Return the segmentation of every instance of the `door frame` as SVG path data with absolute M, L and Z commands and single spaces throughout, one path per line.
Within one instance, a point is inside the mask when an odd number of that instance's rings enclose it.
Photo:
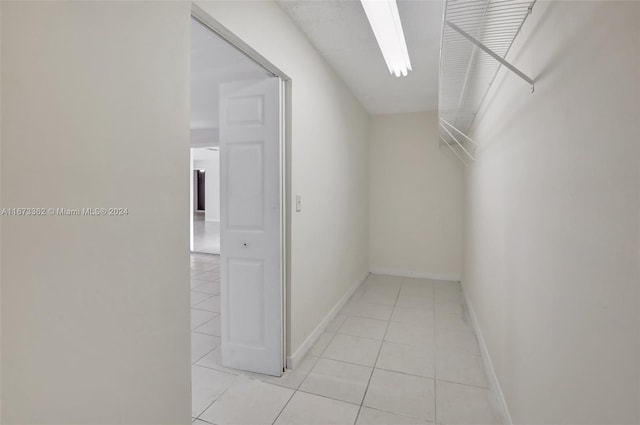
M 290 344 L 288 305 L 290 290 L 290 265 L 289 261 L 290 253 L 291 220 L 288 208 L 290 204 L 290 165 L 289 161 L 290 155 L 290 107 L 291 79 L 281 70 L 196 4 L 191 2 L 191 17 L 195 19 L 264 69 L 280 79 L 280 138 L 279 143 L 280 157 L 279 161 L 280 175 L 280 212 L 280 226 L 281 230 L 280 241 L 281 274 L 282 312 L 282 357 L 283 370 L 287 368 L 287 350 Z

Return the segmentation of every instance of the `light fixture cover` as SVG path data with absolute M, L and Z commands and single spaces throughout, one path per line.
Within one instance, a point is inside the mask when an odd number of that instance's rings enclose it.
M 396 2 L 395 0 L 360 0 L 390 72 L 398 77 L 407 75 L 410 70 L 412 69 Z

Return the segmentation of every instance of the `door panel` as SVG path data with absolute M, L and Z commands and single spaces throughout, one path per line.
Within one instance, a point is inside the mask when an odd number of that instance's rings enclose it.
M 278 376 L 283 372 L 283 331 L 281 245 L 281 209 L 280 78 L 270 78 L 265 80 L 220 85 L 220 155 L 221 177 L 221 296 L 222 362 L 227 367 Z
M 230 144 L 227 149 L 228 161 L 228 166 L 227 170 L 242 169 L 242 173 L 227 174 L 228 194 L 234 197 L 234 201 L 227 204 L 228 227 L 236 231 L 251 230 L 264 231 L 264 179 L 264 146 L 262 142 L 250 142 L 248 143 L 238 143 Z M 250 204 L 253 208 L 247 208 Z
M 265 345 L 265 301 L 264 262 L 257 260 L 245 260 L 233 259 L 228 261 L 228 271 L 229 280 L 234 283 L 229 289 L 229 320 L 235 326 L 229 326 L 228 341 L 233 344 L 241 344 L 259 349 Z

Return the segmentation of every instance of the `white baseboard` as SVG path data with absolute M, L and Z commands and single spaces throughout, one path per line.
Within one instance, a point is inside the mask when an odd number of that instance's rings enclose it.
M 305 357 L 308 352 L 325 330 L 364 281 L 369 274 L 369 272 L 365 272 L 355 281 L 343 296 L 295 352 L 291 356 L 287 357 L 287 369 L 295 369 Z
M 369 271 L 373 274 L 379 274 L 395 276 L 417 278 L 422 278 L 447 281 L 459 282 L 461 278 L 459 274 L 451 273 L 439 273 L 416 271 L 407 270 L 401 269 L 387 268 L 374 266 L 370 266 Z
M 494 400 L 504 422 L 504 425 L 511 425 L 513 424 L 511 416 L 493 366 L 484 338 L 472 305 L 463 284 L 463 293 L 471 321 L 478 341 L 481 354 L 487 375 L 490 382 L 491 389 Z

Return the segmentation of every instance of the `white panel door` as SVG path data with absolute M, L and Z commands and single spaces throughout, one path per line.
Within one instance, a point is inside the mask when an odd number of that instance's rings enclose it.
M 221 297 L 222 363 L 227 367 L 277 376 L 281 376 L 283 371 L 283 311 L 281 243 L 281 175 L 280 112 L 281 94 L 279 77 L 259 81 L 225 84 L 220 86 L 220 108 L 221 236 Z

